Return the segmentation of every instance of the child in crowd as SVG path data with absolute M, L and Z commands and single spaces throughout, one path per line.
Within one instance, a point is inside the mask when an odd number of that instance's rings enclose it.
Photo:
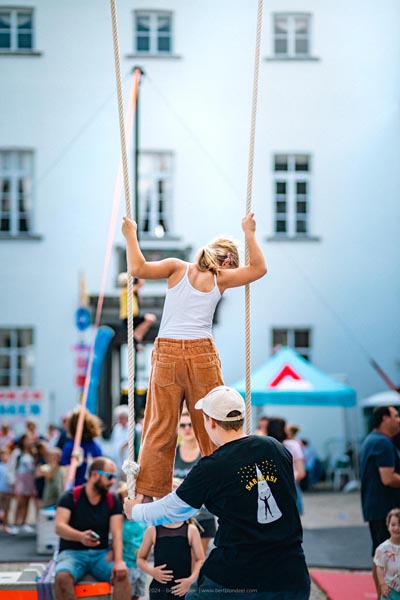
M 61 456 L 61 449 L 58 448 L 54 448 L 48 452 L 48 463 L 42 465 L 41 470 L 45 480 L 43 495 L 43 507 L 45 508 L 57 505 L 58 501 L 64 490 L 65 468 L 60 466 Z
M 5 445 L 0 451 L 0 528 L 6 532 L 11 534 L 11 530 L 8 524 L 8 515 L 10 503 L 12 495 L 12 486 L 10 480 L 9 462 L 10 454 L 10 449 Z
M 15 526 L 11 531 L 18 534 L 20 527 L 24 533 L 34 533 L 34 529 L 26 522 L 30 498 L 36 498 L 35 479 L 35 462 L 33 454 L 31 436 L 24 434 L 20 439 L 16 453 L 15 468 L 15 484 L 16 506 Z
M 138 293 L 139 289 L 143 287 L 144 281 L 136 278 L 134 281 L 133 290 L 133 300 L 132 304 L 133 314 L 134 340 L 135 347 L 137 351 L 142 351 L 143 347 L 141 343 L 144 337 L 153 324 L 156 322 L 156 316 L 152 313 L 140 314 L 140 308 L 139 295 Z M 118 277 L 118 284 L 121 288 L 120 303 L 120 318 L 125 331 L 127 327 L 128 307 L 128 277 L 126 272 L 121 272 Z
M 183 403 L 185 399 L 202 455 L 211 454 L 216 448 L 209 438 L 204 428 L 202 415 L 194 409 L 196 401 L 207 394 L 211 389 L 223 383 L 220 361 L 212 336 L 212 323 L 215 309 L 223 294 L 229 288 L 243 286 L 259 279 L 266 273 L 265 260 L 255 235 L 256 224 L 252 212 L 242 219 L 242 226 L 247 242 L 249 253 L 249 264 L 239 268 L 239 257 L 237 244 L 229 238 L 218 238 L 200 250 L 195 263 L 187 263 L 176 258 L 148 262 L 143 255 L 137 239 L 137 223 L 125 217 L 122 230 L 127 242 L 127 258 L 129 274 L 146 279 L 167 279 L 168 286 L 159 333 L 154 346 L 139 462 L 142 467 L 137 480 L 137 499 L 143 501 L 145 496 L 161 497 L 169 493 L 171 488 L 178 425 Z
M 377 568 L 377 576 L 380 588 L 381 598 L 393 600 L 400 600 L 400 508 L 395 508 L 389 512 L 386 519 L 386 523 L 390 537 L 377 547 L 374 558 L 374 563 Z
M 184 598 L 191 585 L 197 578 L 204 559 L 204 553 L 199 532 L 195 525 L 185 522 L 175 523 L 148 527 L 144 535 L 143 541 L 138 553 L 137 564 L 142 570 L 153 578 L 150 584 L 149 593 L 150 600 L 170 600 L 173 595 Z M 154 548 L 154 566 L 150 565 L 147 559 L 152 548 Z M 177 489 L 182 481 L 173 479 L 173 489 Z
M 145 595 L 146 589 L 146 575 L 137 565 L 137 554 L 142 543 L 144 534 L 146 529 L 146 524 L 130 521 L 125 516 L 123 526 L 123 559 L 128 569 L 131 583 L 131 600 L 136 600 L 140 597 Z M 127 485 L 123 482 L 118 489 L 117 493 L 122 503 L 127 496 Z

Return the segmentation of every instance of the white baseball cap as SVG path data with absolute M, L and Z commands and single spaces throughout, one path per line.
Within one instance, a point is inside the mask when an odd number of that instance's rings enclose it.
M 218 386 L 210 391 L 206 396 L 201 399 L 195 404 L 195 408 L 199 410 L 201 409 L 206 415 L 216 420 L 226 422 L 239 420 L 244 418 L 245 412 L 245 404 L 243 398 L 236 389 L 226 386 Z M 226 416 L 233 411 L 239 411 L 239 415 L 231 417 Z

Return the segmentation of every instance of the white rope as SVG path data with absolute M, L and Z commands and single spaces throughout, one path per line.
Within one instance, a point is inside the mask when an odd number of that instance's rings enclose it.
M 128 339 L 128 459 L 123 463 L 123 469 L 127 476 L 128 497 L 135 498 L 136 480 L 140 468 L 134 460 L 135 413 L 134 406 L 134 380 L 135 376 L 134 353 L 133 308 L 133 277 L 128 273 L 128 317 L 127 321 Z M 121 149 L 121 153 L 125 194 L 126 216 L 132 219 L 128 164 L 124 120 L 123 96 L 120 63 L 117 16 L 116 11 L 116 0 L 110 0 L 114 54 L 119 120 Z
M 254 157 L 256 128 L 257 108 L 261 42 L 263 7 L 263 0 L 258 0 L 258 6 L 256 36 L 252 98 L 251 120 L 249 152 L 246 204 L 246 215 L 251 213 L 252 189 L 254 166 Z M 246 430 L 247 434 L 251 434 L 251 344 L 250 311 L 251 307 L 250 300 L 250 284 L 245 285 L 245 352 L 246 374 Z M 249 264 L 249 254 L 247 242 L 245 248 L 246 258 L 246 264 Z

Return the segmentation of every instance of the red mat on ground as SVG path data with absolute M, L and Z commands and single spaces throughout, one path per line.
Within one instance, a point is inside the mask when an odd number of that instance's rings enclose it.
M 347 573 L 336 571 L 323 571 L 312 569 L 309 573 L 315 582 L 327 595 L 330 600 L 376 600 L 377 596 L 372 576 L 370 573 L 348 572 Z

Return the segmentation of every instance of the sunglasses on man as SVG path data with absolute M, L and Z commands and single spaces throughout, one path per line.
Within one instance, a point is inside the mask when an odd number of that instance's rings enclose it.
M 182 430 L 183 429 L 187 427 L 192 428 L 192 423 L 181 423 L 180 422 L 179 426 Z
M 107 481 L 111 481 L 112 479 L 116 479 L 116 474 L 114 473 L 106 472 L 102 470 L 97 470 L 97 473 L 104 476 L 109 480 Z

